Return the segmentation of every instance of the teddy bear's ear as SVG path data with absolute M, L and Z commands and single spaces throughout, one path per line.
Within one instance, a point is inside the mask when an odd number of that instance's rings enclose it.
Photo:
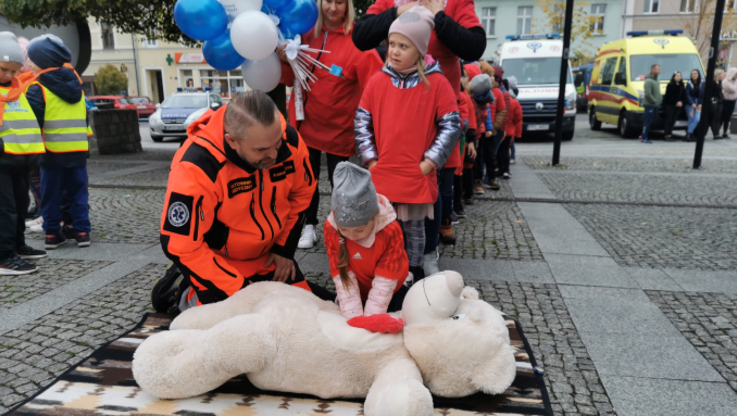
M 474 300 L 478 300 L 479 299 L 479 295 L 478 291 L 474 288 L 469 286 L 466 286 L 463 290 L 461 296 L 462 299 Z

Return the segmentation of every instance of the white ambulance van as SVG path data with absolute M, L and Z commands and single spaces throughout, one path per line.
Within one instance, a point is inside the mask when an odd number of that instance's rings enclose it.
M 499 52 L 499 63 L 504 70 L 504 77 L 516 76 L 519 93 L 517 98 L 523 110 L 523 137 L 534 132 L 555 132 L 557 102 L 559 93 L 560 67 L 563 54 L 563 42 L 558 34 L 530 35 L 507 36 L 507 41 L 503 43 Z M 571 74 L 569 62 L 565 92 L 565 107 L 563 123 L 563 140 L 572 140 L 574 133 L 576 109 L 576 91 Z

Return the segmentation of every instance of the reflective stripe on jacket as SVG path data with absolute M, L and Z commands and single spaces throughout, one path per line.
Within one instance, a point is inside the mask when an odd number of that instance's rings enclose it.
M 24 94 L 20 94 L 19 100 L 5 103 L 3 124 L 0 127 L 0 140 L 3 144 L 4 153 L 17 155 L 38 154 L 45 152 L 40 128 L 31 107 Z M 0 87 L 0 94 L 6 95 L 11 89 L 9 88 Z
M 84 99 L 74 104 L 69 104 L 40 83 L 36 82 L 30 85 L 39 85 L 44 93 L 44 99 L 46 103 L 44 125 L 42 129 L 44 143 L 47 150 L 55 153 L 78 152 L 87 152 L 89 149 L 88 136 L 92 135 L 92 130 L 88 127 L 86 117 L 87 111 Z

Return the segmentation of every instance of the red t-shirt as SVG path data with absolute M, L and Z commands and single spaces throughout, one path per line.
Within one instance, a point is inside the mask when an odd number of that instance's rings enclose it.
M 517 100 L 510 98 L 510 108 L 507 114 L 507 119 L 505 131 L 507 138 L 517 137 L 517 131 L 518 125 L 522 123 L 522 110 L 520 105 Z
M 431 37 L 427 53 L 440 63 L 442 71 L 449 81 L 456 98 L 460 100 L 460 84 L 461 74 L 459 58 L 437 39 L 435 32 L 433 30 Z M 468 28 L 481 26 L 480 22 L 476 13 L 474 2 L 473 0 L 447 0 L 444 10 L 445 14 L 463 27 Z M 379 14 L 388 9 L 402 5 L 409 2 L 401 0 L 378 0 L 367 10 L 366 14 Z
M 447 79 L 440 73 L 431 73 L 427 77 L 431 87 L 422 82 L 411 88 L 401 89 L 394 86 L 389 75 L 383 72 L 374 76 L 369 82 L 361 99 L 360 107 L 372 114 L 378 162 L 371 172 L 377 193 L 384 195 L 393 203 L 433 203 L 437 200 L 438 188 L 435 169 L 427 175 L 422 174 L 419 163 L 424 160 L 424 154 L 433 142 L 437 133 L 437 119 L 445 115 L 458 110 L 454 93 Z
M 404 246 L 402 230 L 398 222 L 394 221 L 376 234 L 374 245 L 368 249 L 351 240 L 346 239 L 346 245 L 349 255 L 349 261 L 348 270 L 355 274 L 359 285 L 362 300 L 366 300 L 375 276 L 379 276 L 398 281 L 395 293 L 401 288 L 409 272 L 408 258 Z M 324 225 L 325 244 L 329 260 L 331 276 L 338 276 L 339 272 L 337 267 L 340 250 L 339 233 L 327 220 Z
M 492 122 L 496 122 L 496 114 L 507 109 L 503 95 L 503 94 L 499 88 L 493 88 L 492 90 L 494 97 L 494 103 L 490 104 L 488 108 L 491 108 L 492 114 Z

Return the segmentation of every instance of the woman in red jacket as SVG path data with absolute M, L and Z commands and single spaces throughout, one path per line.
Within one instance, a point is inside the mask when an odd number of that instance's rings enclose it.
M 302 37 L 302 43 L 314 49 L 325 50 L 330 53 L 309 53 L 316 59 L 328 67 L 338 67 L 343 71 L 337 76 L 314 65 L 311 69 L 318 81 L 309 84 L 310 91 L 302 90 L 301 99 L 303 114 L 297 114 L 295 107 L 296 99 L 294 90 L 289 103 L 289 121 L 300 133 L 309 149 L 312 171 L 315 178 L 320 179 L 321 152 L 326 152 L 329 178 L 332 187 L 334 170 L 337 164 L 355 154 L 353 127 L 353 120 L 362 93 L 369 79 L 380 70 L 382 63 L 376 51 L 361 52 L 354 46 L 351 37 L 355 16 L 352 0 L 318 0 L 318 19 L 314 29 Z M 315 229 L 318 223 L 317 215 L 320 191 L 316 189 L 310 206 L 306 212 L 306 224 L 299 242 L 299 248 L 311 248 L 318 239 Z M 282 46 L 277 49 L 282 63 L 282 83 L 288 86 L 294 86 L 295 77 Z
M 444 166 L 461 134 L 460 118 L 454 92 L 436 62 L 426 64 L 425 56 L 434 24 L 432 13 L 422 6 L 416 6 L 394 21 L 389 30 L 387 63 L 382 72 L 371 79 L 364 92 L 355 119 L 355 133 L 356 147 L 362 165 L 370 169 L 377 192 L 385 196 L 394 204 L 401 224 L 411 272 L 417 281 L 424 276 L 422 260 L 425 247 L 425 218 L 434 219 L 433 207 L 438 197 L 437 169 Z

